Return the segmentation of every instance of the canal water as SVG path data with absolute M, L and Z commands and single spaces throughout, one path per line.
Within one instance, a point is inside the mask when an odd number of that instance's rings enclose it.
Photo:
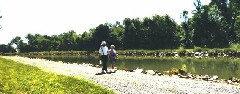
M 172 68 L 177 68 L 186 70 L 188 72 L 204 75 L 209 75 L 211 76 L 216 75 L 221 79 L 227 79 L 231 77 L 235 77 L 240 78 L 240 58 L 220 57 L 209 57 L 205 58 L 185 57 L 161 57 L 139 56 L 135 57 L 131 56 L 119 56 L 117 61 L 114 65 L 119 69 L 131 69 L 142 68 L 145 70 L 157 70 L 161 72 L 169 70 Z M 94 56 L 30 56 L 33 57 L 42 58 L 55 61 L 62 61 L 66 63 L 82 63 L 99 64 L 99 62 L 98 57 Z

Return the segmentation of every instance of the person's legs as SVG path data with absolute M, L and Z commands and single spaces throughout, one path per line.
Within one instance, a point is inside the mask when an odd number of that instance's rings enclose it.
M 103 55 L 101 56 L 102 58 L 102 65 L 103 63 L 102 71 L 104 71 L 104 69 L 107 73 L 107 62 L 108 58 L 107 55 Z
M 114 64 L 112 62 L 111 67 L 113 70 L 114 68 Z
M 112 68 L 112 60 L 110 56 L 110 66 L 108 67 Z
M 111 65 L 112 69 L 114 69 L 114 63 L 116 63 L 116 59 L 114 57 L 112 60 L 112 67 Z

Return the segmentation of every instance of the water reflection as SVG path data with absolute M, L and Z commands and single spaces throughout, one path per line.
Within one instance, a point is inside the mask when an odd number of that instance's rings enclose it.
M 240 69 L 239 71 L 240 63 L 240 59 L 238 58 L 222 58 L 224 57 L 218 58 L 202 58 L 182 57 L 177 57 L 179 58 L 173 57 L 138 57 L 124 56 L 120 56 L 116 64 L 114 65 L 117 66 L 119 70 L 120 69 L 131 69 L 142 68 L 146 70 L 157 70 L 161 72 L 164 71 L 168 70 L 172 68 L 178 68 L 186 70 L 188 72 L 205 75 L 218 75 L 220 79 L 228 79 L 228 78 L 233 76 L 239 78 L 240 78 Z M 90 56 L 51 56 L 49 57 L 37 56 L 38 58 L 42 58 L 57 61 L 62 61 L 66 63 L 85 63 L 98 64 L 98 57 Z

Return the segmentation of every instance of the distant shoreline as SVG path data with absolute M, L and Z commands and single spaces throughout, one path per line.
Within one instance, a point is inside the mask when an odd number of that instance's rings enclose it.
M 186 57 L 184 56 L 191 57 L 212 57 L 240 57 L 240 50 L 238 49 L 224 48 L 226 49 L 213 49 L 199 48 L 197 49 L 175 49 L 157 50 L 117 50 L 118 54 L 118 55 L 133 56 L 147 56 L 168 57 Z M 39 55 L 39 56 L 43 55 L 48 56 L 48 55 L 57 56 L 72 56 L 89 55 L 98 55 L 98 51 L 45 51 L 41 52 L 36 52 L 18 53 L 1 53 L 0 51 L 0 55 L 7 55 L 5 56 L 14 55 L 22 55 L 20 56 L 29 55 Z

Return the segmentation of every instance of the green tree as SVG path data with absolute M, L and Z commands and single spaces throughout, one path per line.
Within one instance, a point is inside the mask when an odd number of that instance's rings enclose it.
M 29 47 L 28 51 L 47 51 L 51 50 L 50 36 L 37 34 L 33 35 L 32 34 L 28 34 L 26 37 L 26 38 L 28 41 L 28 47 Z
M 171 16 L 166 15 L 164 18 L 164 24 L 165 30 L 162 31 L 165 31 L 165 35 L 166 35 L 164 38 L 166 42 L 166 46 L 163 48 L 169 48 L 167 49 L 171 48 L 170 49 L 179 47 L 179 45 L 180 45 L 178 36 L 176 36 L 177 34 L 177 24 L 174 20 L 169 17 Z
M 123 38 L 123 44 L 125 49 L 160 49 L 175 48 L 179 46 L 179 39 L 177 35 L 177 25 L 175 21 L 171 19 L 168 15 L 164 16 L 163 16 L 156 15 L 151 18 L 149 18 L 145 17 L 142 22 L 139 18 L 135 19 L 126 18 L 124 21 L 125 30 Z
M 193 29 L 193 42 L 195 46 L 204 47 L 208 47 L 212 48 L 217 47 L 224 47 L 228 46 L 227 34 L 225 34 L 224 29 L 221 28 L 221 18 L 222 16 L 220 15 L 218 10 L 216 10 L 216 6 L 214 5 L 205 5 L 204 7 L 203 5 L 200 11 L 201 12 L 196 12 L 193 17 L 192 20 L 193 21 L 191 25 L 193 26 L 191 26 Z
M 123 39 L 123 44 L 125 49 L 136 49 L 139 47 L 138 40 L 139 42 L 138 37 L 137 30 L 140 30 L 138 29 L 140 25 L 139 23 L 140 23 L 138 18 L 136 19 L 125 18 L 123 22 L 123 23 L 125 27 Z
M 30 51 L 38 51 L 39 47 L 37 40 L 37 37 L 42 35 L 38 34 L 33 35 L 29 33 L 29 35 L 28 33 L 26 37 L 24 37 L 28 40 L 29 50 Z
M 16 48 L 18 52 L 26 52 L 30 49 L 29 48 L 26 43 L 24 43 L 22 39 L 20 38 L 22 37 L 16 36 L 17 37 L 13 38 L 9 44 L 9 45 L 13 45 L 13 44 L 17 45 L 17 48 Z
M 147 35 L 150 35 L 148 36 L 151 43 L 151 45 L 150 43 L 151 49 L 166 49 L 170 48 L 168 49 L 174 48 L 178 46 L 179 46 L 179 40 L 177 36 L 176 37 L 177 33 L 177 25 L 175 21 L 171 19 L 168 15 L 164 16 L 155 15 L 155 17 L 154 15 L 150 24 L 149 31 L 148 33 L 151 33 Z
M 110 30 L 111 26 L 111 24 L 106 23 L 104 24 L 100 24 L 100 25 L 96 27 L 96 29 L 92 31 L 92 33 L 91 46 L 92 50 L 98 49 L 99 45 L 100 45 L 101 41 L 106 41 L 108 45 L 111 40 L 110 39 L 111 28 Z
M 226 38 L 228 38 L 227 33 L 222 27 L 223 27 L 221 24 L 222 20 L 219 20 L 223 17 L 219 14 L 221 13 L 216 9 L 216 5 L 209 5 L 208 14 L 209 15 L 208 18 L 210 22 L 209 23 L 209 27 L 212 27 L 210 28 L 209 28 L 211 36 L 211 42 L 212 42 L 210 46 L 210 47 L 214 48 L 212 47 L 227 47 L 228 45 L 229 40 Z
M 233 16 L 232 19 L 233 17 L 234 31 L 236 32 L 234 32 L 236 35 L 236 41 L 235 42 L 239 44 L 240 44 L 240 0 L 230 0 L 230 5 L 229 5 L 233 12 Z
M 240 43 L 240 15 L 238 16 L 237 17 L 235 24 L 235 31 L 237 39 L 236 37 L 237 40 L 236 40 L 239 45 Z
M 116 46 L 114 47 L 118 47 L 116 48 L 121 49 L 123 44 L 122 41 L 123 40 L 124 26 L 120 24 L 121 23 L 117 21 L 116 24 L 115 24 L 111 27 L 110 40 L 109 44 L 111 45 L 112 44 Z
M 9 53 L 16 52 L 16 50 L 10 45 L 1 44 L 0 47 L 0 54 L 1 52 L 4 53 Z
M 90 50 L 94 48 L 91 48 L 91 42 L 92 38 L 91 35 L 92 37 L 91 32 L 87 33 L 89 32 L 85 32 L 81 35 L 81 39 L 77 40 L 79 41 L 79 45 L 81 48 L 81 50 Z M 91 28 L 90 32 L 92 30 Z
M 56 35 L 52 35 L 49 40 L 50 40 L 50 44 L 49 47 L 50 45 L 50 50 L 56 51 L 60 50 L 61 43 L 61 39 Z
M 237 20 L 237 16 L 240 14 L 239 9 L 240 11 L 240 1 L 238 0 L 212 0 L 211 5 L 215 5 L 214 4 L 217 6 L 217 10 L 219 11 L 221 16 L 222 16 L 221 20 L 222 20 L 221 26 L 222 28 L 227 34 L 228 35 L 227 38 L 231 43 L 236 43 L 237 38 L 236 34 L 237 35 L 234 29 L 235 26 L 234 26 Z
M 76 33 L 76 32 L 72 30 L 69 31 L 69 32 L 61 34 L 58 36 L 61 42 L 61 44 L 59 48 L 61 50 L 67 51 L 68 50 L 74 50 L 78 49 L 77 44 L 77 39 L 81 36 L 77 34 Z
M 190 33 L 189 27 L 188 22 L 189 24 L 188 17 L 188 11 L 184 10 L 181 15 L 181 17 L 183 20 L 181 25 L 184 31 L 184 38 L 180 41 L 182 41 L 182 46 L 186 47 L 187 48 L 191 48 L 192 46 L 192 42 L 190 36 L 191 38 Z M 198 4 L 197 6 L 194 2 L 194 6 L 195 5 L 197 9 L 201 8 Z M 199 11 L 198 9 L 197 11 Z

